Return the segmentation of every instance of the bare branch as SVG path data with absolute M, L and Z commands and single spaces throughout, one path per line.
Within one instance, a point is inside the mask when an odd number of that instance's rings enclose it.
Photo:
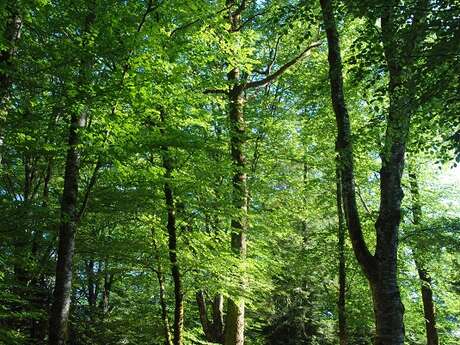
M 294 65 L 304 57 L 312 49 L 321 45 L 322 41 L 319 41 L 314 43 L 309 46 L 300 54 L 279 68 L 277 71 L 263 79 L 247 83 L 242 86 L 246 89 L 264 86 L 275 80 L 280 76 L 287 70 Z

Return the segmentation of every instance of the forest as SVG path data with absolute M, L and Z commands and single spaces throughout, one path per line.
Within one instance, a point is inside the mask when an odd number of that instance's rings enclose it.
M 191 344 L 264 345 L 460 345 L 460 33 L 460 0 L 1 0 L 0 5 L 0 345 L 187 345 Z

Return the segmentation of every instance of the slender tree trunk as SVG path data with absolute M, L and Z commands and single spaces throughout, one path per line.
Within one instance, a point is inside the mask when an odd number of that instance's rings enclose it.
M 101 308 L 103 317 L 105 317 L 108 312 L 109 312 L 110 308 L 110 295 L 112 287 L 114 277 L 113 274 L 112 274 L 107 271 L 108 267 L 107 268 L 107 263 L 106 261 L 105 267 L 105 271 L 103 289 Z
M 77 129 L 81 126 L 81 119 L 79 116 L 72 114 L 69 132 L 68 148 L 65 168 L 64 187 L 61 204 L 61 221 L 59 231 L 59 243 L 58 247 L 55 286 L 53 294 L 54 298 L 51 310 L 49 325 L 49 345 L 61 345 L 65 344 L 67 333 L 67 324 L 69 315 L 73 266 L 72 262 L 75 246 L 75 235 L 77 228 L 77 201 L 78 189 L 79 169 L 80 165 L 77 147 L 79 140 Z
M 31 297 L 33 306 L 38 309 L 44 310 L 48 310 L 47 297 L 47 292 L 44 275 L 40 273 L 37 277 L 32 279 L 31 285 L 34 290 Z M 39 319 L 31 318 L 31 339 L 37 344 L 43 344 L 47 331 L 47 323 L 46 319 Z M 48 206 L 49 198 L 49 185 L 52 175 L 52 159 L 49 157 L 43 183 L 42 202 L 42 206 L 45 210 Z M 40 266 L 40 255 L 44 254 L 40 252 L 40 245 L 43 234 L 42 229 L 40 226 L 36 231 L 33 236 L 31 249 L 32 259 Z
M 201 290 L 196 293 L 196 299 L 199 311 L 199 314 L 200 320 L 206 340 L 213 343 L 212 324 L 208 319 L 206 301 L 205 299 L 204 292 Z
M 8 97 L 8 91 L 12 82 L 10 73 L 12 68 L 12 63 L 11 59 L 16 50 L 16 44 L 20 37 L 22 25 L 22 19 L 17 8 L 13 8 L 7 5 L 6 11 L 10 14 L 4 26 L 3 40 L 7 45 L 4 49 L 0 50 L 0 108 L 2 110 Z
M 224 342 L 224 332 L 223 309 L 223 296 L 217 293 L 212 302 L 212 320 L 209 320 L 208 316 L 206 300 L 205 295 L 203 291 L 198 291 L 196 294 L 196 299 L 199 310 L 200 321 L 202 325 L 203 330 L 205 337 L 208 342 L 223 344 Z
M 336 197 L 338 221 L 338 241 L 339 269 L 339 287 L 338 310 L 339 340 L 339 345 L 347 345 L 348 341 L 346 313 L 346 265 L 345 252 L 345 223 L 343 214 L 340 169 L 337 165 L 336 174 Z
M 427 341 L 427 345 L 438 345 L 439 343 L 438 334 L 436 324 L 436 317 L 431 284 L 431 278 L 428 273 L 419 262 L 416 261 L 416 266 L 420 281 L 421 285 L 422 300 L 423 304 L 425 324 Z
M 161 263 L 159 250 L 155 238 L 155 233 L 153 228 L 152 231 L 152 242 L 156 264 L 156 268 L 155 271 L 157 278 L 159 286 L 159 294 L 163 325 L 164 329 L 165 337 L 165 345 L 173 345 L 173 341 L 170 328 L 167 305 L 165 295 L 166 297 L 164 278 L 164 276 Z
M 165 173 L 164 192 L 167 211 L 167 222 L 168 240 L 169 256 L 171 267 L 171 272 L 174 284 L 175 309 L 173 330 L 174 334 L 173 343 L 175 345 L 181 345 L 183 341 L 184 304 L 183 297 L 183 292 L 181 276 L 179 264 L 177 257 L 177 240 L 176 217 L 176 211 L 172 186 L 170 183 L 172 176 L 173 167 L 167 147 L 163 147 L 163 166 L 165 169 Z
M 307 203 L 308 183 L 308 172 L 309 168 L 307 163 L 306 160 L 303 164 L 303 203 L 305 208 L 305 212 L 307 209 Z M 308 229 L 308 220 L 306 216 L 305 215 L 302 221 L 302 227 L 304 240 L 305 242 L 307 241 Z
M 94 275 L 94 261 L 92 260 L 87 261 L 89 262 L 85 262 L 85 266 L 86 270 L 88 286 L 88 305 L 90 306 L 91 310 L 91 318 L 93 315 L 93 311 L 96 305 L 96 297 L 97 299 L 96 290 L 96 281 Z
M 79 130 L 85 127 L 87 118 L 87 114 L 83 112 L 79 114 L 72 112 L 69 125 L 68 144 L 64 176 L 64 186 L 61 203 L 61 210 L 59 232 L 55 284 L 53 295 L 53 301 L 49 321 L 49 345 L 61 345 L 65 344 L 68 330 L 67 327 L 69 315 L 71 298 L 73 266 L 73 259 L 75 248 L 75 237 L 79 221 L 84 210 L 88 194 L 85 197 L 84 204 L 80 210 L 78 210 L 78 199 L 80 164 L 80 155 L 77 147 L 80 141 Z M 93 9 L 88 9 L 83 30 L 83 47 L 87 47 L 87 39 L 86 35 L 89 31 L 95 20 L 95 14 Z M 83 87 L 85 83 L 85 70 L 90 69 L 92 65 L 92 61 L 87 58 L 80 59 L 80 66 L 78 86 Z M 94 184 L 95 180 L 91 182 Z
M 161 309 L 163 324 L 165 336 L 165 345 L 171 345 L 173 344 L 172 337 L 170 329 L 169 320 L 167 312 L 167 304 L 165 298 L 165 289 L 164 278 L 163 273 L 160 267 L 158 266 L 156 274 L 157 274 L 157 277 L 159 285 L 159 293 Z
M 385 39 L 389 39 L 389 27 L 393 25 L 389 16 L 382 17 L 382 29 L 384 38 L 385 53 L 387 60 L 390 79 L 389 91 L 390 99 L 390 105 L 384 149 L 381 156 L 382 160 L 380 187 L 381 196 L 379 214 L 376 224 L 377 243 L 375 256 L 371 255 L 364 240 L 357 207 L 354 187 L 353 156 L 350 122 L 344 99 L 342 69 L 338 34 L 334 18 L 331 0 L 320 0 L 328 40 L 331 89 L 332 102 L 336 118 L 338 131 L 337 142 L 337 150 L 340 156 L 343 199 L 346 219 L 354 251 L 358 261 L 370 283 L 373 297 L 376 330 L 375 345 L 400 345 L 404 343 L 403 307 L 397 282 L 397 259 L 398 233 L 401 214 L 400 207 L 403 196 L 401 186 L 401 176 L 404 164 L 405 144 L 409 126 L 409 117 L 401 109 L 403 92 L 400 77 L 401 68 L 397 63 L 391 44 L 385 44 Z
M 421 286 L 421 291 L 424 314 L 426 334 L 427 341 L 427 345 L 438 345 L 439 343 L 436 321 L 435 308 L 433 300 L 433 295 L 430 276 L 427 269 L 424 267 L 423 263 L 418 260 L 416 256 L 417 254 L 416 249 L 414 249 L 415 263 Z M 417 176 L 415 172 L 414 173 L 409 165 L 409 177 L 412 200 L 412 209 L 414 226 L 420 225 L 422 214 Z

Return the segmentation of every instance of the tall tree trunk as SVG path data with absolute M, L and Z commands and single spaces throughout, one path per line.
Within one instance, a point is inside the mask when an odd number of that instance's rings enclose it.
M 345 223 L 343 214 L 342 199 L 342 193 L 340 171 L 339 165 L 336 169 L 336 198 L 338 221 L 338 236 L 339 274 L 339 287 L 338 310 L 339 341 L 339 345 L 347 345 L 348 341 L 346 314 L 346 281 L 345 236 Z
M 208 90 L 208 93 L 223 93 L 227 95 L 229 103 L 229 111 L 231 156 L 233 168 L 233 205 L 236 214 L 232 218 L 231 223 L 232 233 L 231 248 L 244 264 L 246 253 L 246 235 L 248 227 L 248 193 L 246 169 L 246 160 L 243 153 L 245 144 L 246 128 L 244 117 L 244 91 L 248 89 L 266 86 L 275 80 L 309 53 L 311 49 L 318 46 L 321 42 L 316 42 L 305 49 L 298 55 L 281 66 L 274 72 L 270 74 L 270 67 L 268 68 L 266 77 L 260 80 L 249 82 L 240 76 L 240 71 L 238 67 L 233 67 L 227 75 L 227 79 L 230 85 L 228 91 L 220 90 Z M 245 305 L 242 292 L 238 299 L 228 299 L 228 304 L 225 328 L 224 345 L 244 345 L 244 321 Z M 235 34 L 242 30 L 242 23 L 241 16 L 250 1 L 244 0 L 226 0 L 228 11 L 227 21 L 230 25 L 229 32 Z M 239 283 L 240 289 L 244 291 L 246 283 L 244 273 Z
M 231 156 L 233 168 L 233 204 L 236 214 L 232 217 L 231 224 L 231 247 L 235 254 L 243 261 L 246 254 L 246 239 L 247 225 L 248 197 L 246 169 L 246 160 L 243 152 L 245 141 L 246 129 L 243 110 L 244 108 L 244 89 L 240 82 L 240 70 L 235 66 L 227 75 L 227 79 L 231 83 L 231 87 L 228 93 L 229 105 L 230 135 Z M 228 298 L 224 342 L 225 345 L 244 345 L 244 328 L 245 302 L 241 295 L 236 299 Z M 243 0 L 236 10 L 229 9 L 229 19 L 232 32 L 236 32 L 241 24 L 241 13 L 244 9 L 245 1 Z M 234 0 L 227 0 L 227 6 L 237 5 Z M 241 289 L 244 289 L 244 276 L 239 283 Z
M 358 261 L 369 281 L 372 290 L 376 330 L 375 345 L 402 345 L 404 341 L 403 307 L 397 282 L 397 259 L 398 233 L 401 214 L 400 207 L 402 198 L 401 179 L 404 163 L 405 146 L 409 127 L 409 116 L 401 109 L 403 92 L 400 77 L 401 68 L 398 63 L 391 45 L 386 40 L 393 25 L 390 14 L 392 9 L 382 19 L 382 28 L 390 81 L 389 87 L 390 105 L 384 148 L 381 155 L 382 161 L 380 184 L 381 193 L 379 214 L 376 224 L 377 243 L 375 256 L 371 255 L 364 240 L 357 206 L 354 186 L 353 155 L 350 123 L 343 92 L 342 66 L 340 53 L 339 40 L 332 7 L 331 0 L 320 0 L 328 41 L 328 55 L 332 102 L 336 118 L 338 133 L 336 146 L 340 157 L 343 199 L 346 219 L 354 251 Z
M 59 243 L 58 247 L 55 286 L 53 295 L 54 299 L 52 305 L 49 323 L 49 345 L 61 345 L 65 344 L 67 333 L 67 324 L 69 315 L 73 266 L 72 262 L 75 246 L 75 235 L 77 228 L 77 205 L 78 185 L 80 161 L 77 146 L 79 142 L 78 129 L 81 125 L 82 118 L 72 113 L 69 131 L 68 149 L 65 168 L 64 187 L 61 204 L 61 219 L 59 231 Z
M 175 300 L 174 321 L 173 330 L 174 334 L 173 343 L 175 345 L 181 345 L 183 341 L 184 304 L 183 297 L 183 292 L 181 276 L 179 264 L 177 257 L 177 240 L 176 217 L 176 211 L 172 186 L 171 187 L 171 182 L 173 167 L 167 146 L 162 148 L 163 154 L 163 166 L 165 170 L 164 194 L 167 211 L 167 222 L 168 240 L 169 256 L 171 267 L 171 272 L 174 284 L 174 294 Z
M 233 166 L 233 205 L 237 214 L 232 218 L 231 223 L 232 232 L 231 237 L 231 245 L 233 252 L 243 260 L 246 254 L 247 209 L 248 207 L 248 201 L 247 178 L 245 170 L 246 161 L 243 151 L 245 140 L 245 124 L 243 114 L 243 103 L 244 101 L 242 89 L 239 85 L 235 85 L 232 89 L 229 95 L 229 111 L 231 127 L 231 154 Z M 229 299 L 228 302 L 225 330 L 225 345 L 240 345 L 244 344 L 244 301 L 242 297 L 237 300 Z M 236 81 L 239 77 L 239 72 L 236 68 L 229 72 L 229 81 Z M 244 278 L 239 283 L 241 288 L 244 289 Z
M 67 336 L 67 327 L 70 309 L 73 266 L 73 259 L 75 247 L 75 237 L 79 221 L 86 205 L 91 185 L 88 188 L 82 208 L 78 211 L 78 199 L 80 164 L 80 155 L 77 147 L 80 141 L 79 130 L 86 126 L 87 114 L 83 112 L 78 114 L 72 112 L 70 119 L 68 139 L 68 147 L 66 159 L 64 178 L 64 187 L 62 195 L 57 257 L 55 285 L 53 295 L 53 301 L 49 321 L 49 345 L 61 345 L 65 344 Z M 85 58 L 80 59 L 79 75 L 77 83 L 80 88 L 84 87 L 87 73 L 86 70 L 90 69 L 92 65 L 91 59 Z M 95 20 L 95 14 L 93 9 L 88 9 L 84 25 L 82 47 L 86 48 L 88 38 L 86 35 L 89 31 Z M 94 175 L 91 181 L 93 185 L 95 181 L 95 174 Z
M 436 319 L 431 282 L 431 278 L 427 270 L 424 266 L 423 263 L 417 260 L 417 248 L 413 250 L 415 258 L 415 263 L 421 286 L 421 291 L 425 323 L 427 345 L 438 345 L 439 343 L 438 334 L 436 324 Z M 419 187 L 416 173 L 409 167 L 409 177 L 412 200 L 413 221 L 416 226 L 421 224 L 422 211 L 420 201 Z

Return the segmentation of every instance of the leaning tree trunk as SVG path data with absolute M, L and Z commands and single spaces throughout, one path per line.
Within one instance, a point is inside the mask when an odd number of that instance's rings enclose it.
M 436 324 L 436 319 L 431 280 L 428 270 L 424 267 L 423 263 L 417 260 L 417 249 L 414 248 L 415 263 L 421 286 L 421 291 L 425 323 L 427 345 L 438 345 L 439 343 L 438 334 Z M 415 172 L 411 171 L 411 167 L 409 165 L 409 177 L 412 200 L 412 209 L 414 226 L 420 225 L 422 214 L 417 176 Z
M 336 172 L 336 198 L 338 221 L 338 236 L 339 274 L 339 287 L 338 310 L 339 341 L 339 345 L 347 345 L 348 341 L 346 315 L 346 276 L 345 241 L 345 231 L 346 231 L 343 213 L 342 198 L 342 192 L 340 172 L 340 167 L 337 165 Z
M 426 335 L 427 341 L 427 345 L 439 345 L 438 334 L 436 324 L 436 317 L 431 284 L 431 278 L 426 269 L 424 269 L 422 264 L 416 261 L 416 266 L 420 281 L 425 323 Z
M 336 118 L 338 133 L 336 146 L 340 158 L 343 199 L 346 219 L 355 255 L 370 284 L 373 298 L 376 332 L 375 345 L 402 345 L 404 341 L 403 307 L 397 282 L 397 259 L 398 233 L 401 214 L 400 208 L 402 199 L 401 179 L 404 163 L 405 146 L 409 127 L 409 116 L 403 111 L 404 93 L 401 77 L 401 70 L 394 47 L 388 40 L 393 29 L 391 14 L 392 8 L 387 9 L 382 21 L 385 55 L 387 62 L 390 82 L 389 86 L 390 106 L 384 146 L 381 156 L 382 162 L 380 185 L 381 196 L 379 214 L 376 224 L 377 242 L 375 256 L 370 253 L 364 239 L 358 212 L 354 187 L 353 154 L 350 123 L 344 98 L 343 87 L 342 67 L 338 34 L 332 8 L 331 0 L 320 0 L 328 41 L 328 55 L 332 102 Z

